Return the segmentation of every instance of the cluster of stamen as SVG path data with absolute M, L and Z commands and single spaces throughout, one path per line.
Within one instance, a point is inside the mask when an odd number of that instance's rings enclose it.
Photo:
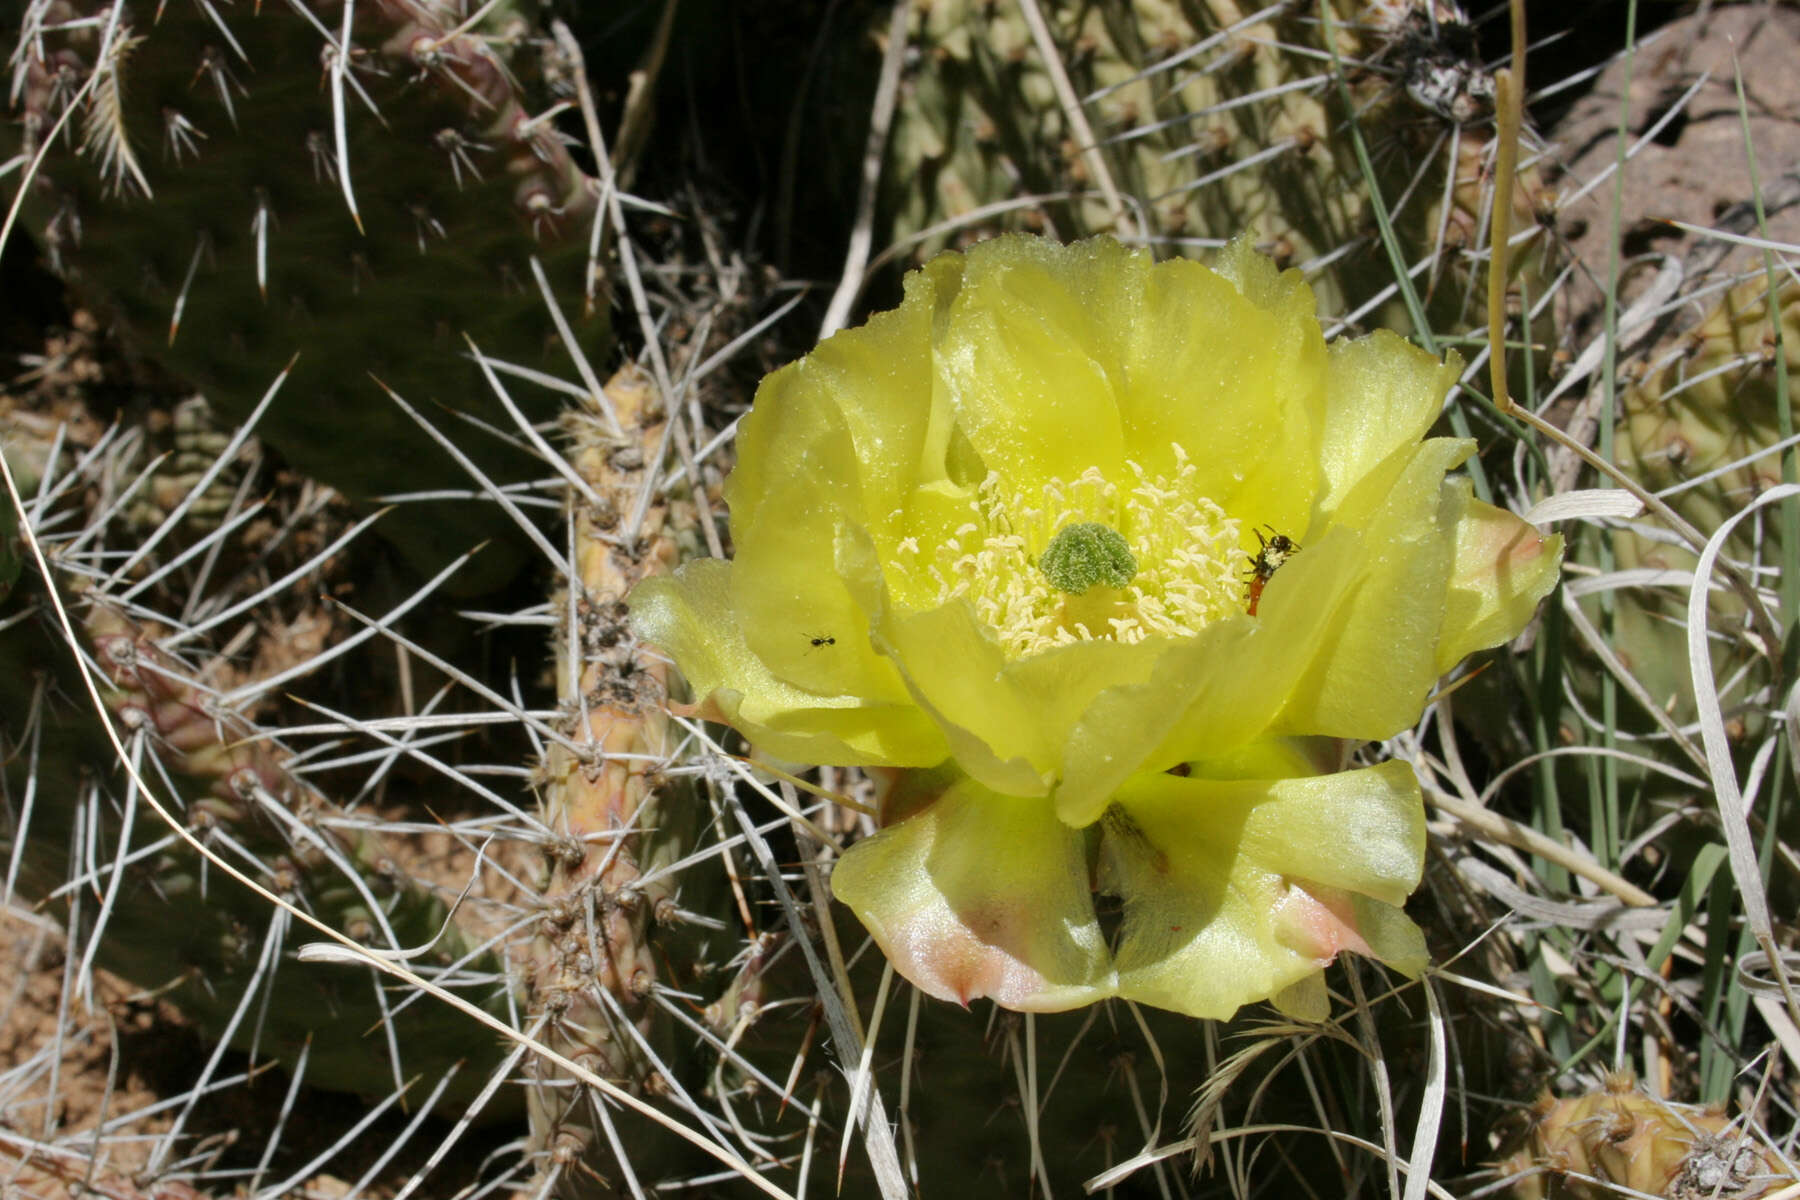
M 1243 613 L 1243 564 L 1238 522 L 1198 490 L 1198 470 L 1177 445 L 1173 476 L 1151 475 L 1134 462 L 1126 463 L 1131 479 L 1119 484 L 1092 467 L 1072 480 L 1052 480 L 1033 491 L 1020 489 L 993 472 L 980 484 L 971 518 L 936 547 L 921 547 L 910 537 L 898 547 L 899 584 L 910 600 L 937 606 L 965 597 L 1015 659 L 1072 642 L 1102 638 L 1133 643 L 1152 636 L 1192 637 L 1212 621 Z M 1097 584 L 1076 595 L 1060 589 L 1040 570 L 1040 558 L 1059 532 L 1082 523 L 1102 524 L 1121 535 L 1136 565 L 1136 574 L 1121 588 Z

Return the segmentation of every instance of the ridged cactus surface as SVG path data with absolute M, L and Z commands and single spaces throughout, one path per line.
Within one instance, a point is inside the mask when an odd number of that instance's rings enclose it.
M 1768 451 L 1782 440 L 1779 353 L 1789 379 L 1800 378 L 1800 288 L 1789 279 L 1772 290 L 1759 276 L 1736 285 L 1712 301 L 1702 320 L 1652 358 L 1645 378 L 1623 392 L 1616 438 L 1620 463 L 1653 491 L 1668 492 L 1670 506 L 1699 530 L 1714 531 L 1781 480 L 1781 459 Z M 1616 645 L 1656 701 L 1687 717 L 1692 711 L 1692 685 L 1687 673 L 1685 588 L 1643 589 L 1626 592 L 1615 614 Z M 1742 600 L 1723 590 L 1709 599 L 1715 677 L 1733 688 L 1725 699 L 1733 709 L 1767 682 L 1761 649 L 1744 638 L 1752 630 Z M 1699 556 L 1670 536 L 1642 530 L 1613 540 L 1619 567 L 1691 572 Z M 1760 518 L 1740 520 L 1722 546 L 1726 556 L 1759 569 L 1781 562 L 1783 547 L 1776 508 L 1767 508 Z
M 1441 321 L 1465 326 L 1481 312 L 1468 289 L 1479 273 L 1461 255 L 1484 241 L 1494 84 L 1476 45 L 1474 28 L 1458 7 L 1429 0 L 1335 0 L 1322 6 L 1120 0 L 1078 5 L 1037 4 L 1075 106 L 1068 104 L 1022 6 L 977 0 L 920 0 L 907 27 L 909 61 L 889 145 L 883 208 L 890 237 L 921 257 L 946 244 L 1004 228 L 1031 228 L 1070 239 L 1108 231 L 1191 252 L 1247 233 L 1281 265 L 1307 268 L 1325 312 L 1342 314 L 1378 297 L 1394 280 L 1369 190 L 1380 187 L 1407 263 L 1429 266 L 1414 282 Z M 1519 229 L 1534 221 L 1543 186 L 1532 171 L 1515 192 Z M 1366 177 L 1355 151 L 1360 136 L 1378 174 Z M 1407 321 L 1405 306 L 1391 303 L 1384 315 Z

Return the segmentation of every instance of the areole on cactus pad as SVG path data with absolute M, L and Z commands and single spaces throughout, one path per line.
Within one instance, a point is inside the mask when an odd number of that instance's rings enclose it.
M 1388 737 L 1416 721 L 1435 679 L 1467 655 L 1515 635 L 1557 579 L 1561 546 L 1448 474 L 1473 450 L 1469 441 L 1424 437 L 1457 371 L 1390 333 L 1326 345 L 1306 285 L 1237 242 L 1212 269 L 1187 259 L 1160 263 L 1106 238 L 1069 245 L 1012 235 L 939 257 L 906 279 L 904 302 L 768 377 L 740 431 L 738 465 L 727 484 L 736 560 L 700 560 L 640 585 L 630 599 L 636 632 L 670 652 L 710 715 L 784 760 L 863 766 L 884 783 L 881 830 L 848 850 L 832 880 L 904 976 L 936 997 L 1053 1012 L 1115 995 L 1209 1018 L 1265 998 L 1301 1015 L 1324 1015 L 1323 967 L 1345 948 L 1411 973 L 1425 965 L 1423 938 L 1400 909 L 1422 874 L 1425 815 L 1416 780 L 1403 762 L 1343 770 L 1349 744 Z M 1262 529 L 1300 546 L 1268 576 Z M 1124 908 L 1116 936 L 1101 928 L 1109 894 Z

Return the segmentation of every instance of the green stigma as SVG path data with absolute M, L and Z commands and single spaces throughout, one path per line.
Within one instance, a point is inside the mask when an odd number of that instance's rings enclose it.
M 1068 525 L 1054 536 L 1039 559 L 1038 569 L 1054 587 L 1066 593 L 1078 596 L 1098 584 L 1113 588 L 1125 588 L 1137 574 L 1137 563 L 1122 535 L 1106 525 L 1094 521 Z

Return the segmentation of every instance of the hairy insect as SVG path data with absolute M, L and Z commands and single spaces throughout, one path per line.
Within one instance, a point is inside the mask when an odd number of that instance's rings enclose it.
M 1259 542 L 1259 550 L 1252 558 L 1246 594 L 1248 615 L 1256 615 L 1263 590 L 1276 571 L 1294 554 L 1300 550 L 1300 546 L 1287 536 L 1276 532 L 1271 526 L 1264 526 L 1270 535 L 1266 538 L 1261 530 L 1255 531 Z

